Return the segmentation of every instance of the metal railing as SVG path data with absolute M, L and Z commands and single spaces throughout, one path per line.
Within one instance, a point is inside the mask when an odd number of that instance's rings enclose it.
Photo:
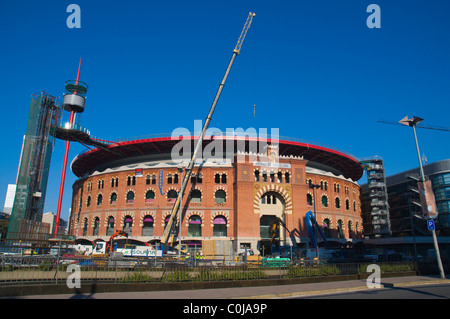
M 322 276 L 365 275 L 368 263 L 321 263 L 303 260 L 292 262 L 286 259 L 272 260 L 250 263 L 227 263 L 223 260 L 194 260 L 180 262 L 159 258 L 123 258 L 116 260 L 109 258 L 100 258 L 58 257 L 50 255 L 32 256 L 14 256 L 2 255 L 0 259 L 0 285 L 8 285 L 34 283 L 64 284 L 75 270 L 79 272 L 80 282 L 112 282 L 117 283 L 188 282 L 271 279 L 304 278 Z M 382 273 L 393 272 L 417 272 L 420 266 L 415 262 L 390 262 L 388 263 L 379 263 Z

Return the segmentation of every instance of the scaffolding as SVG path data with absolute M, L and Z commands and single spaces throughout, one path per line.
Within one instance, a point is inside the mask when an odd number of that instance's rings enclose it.
M 366 200 L 368 204 L 370 214 L 367 212 L 365 220 L 365 232 L 368 236 L 379 237 L 389 236 L 391 232 L 388 199 L 386 182 L 383 159 L 378 156 L 360 159 L 360 163 L 364 166 L 367 174 L 368 184 L 368 192 Z
M 25 236 L 24 227 L 28 229 L 26 225 L 30 227 L 30 223 L 37 227 L 41 224 L 50 165 L 52 153 L 54 145 L 54 138 L 50 135 L 50 131 L 58 124 L 61 112 L 59 105 L 59 98 L 54 97 L 44 92 L 38 94 L 32 95 L 26 133 L 23 140 L 22 149 L 16 183 L 17 187 L 8 230 L 8 234 L 15 234 L 16 239 L 20 240 L 21 233 Z

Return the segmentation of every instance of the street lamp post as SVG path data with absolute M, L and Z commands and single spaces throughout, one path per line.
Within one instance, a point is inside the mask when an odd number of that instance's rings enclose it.
M 315 189 L 322 187 L 320 186 L 322 185 L 309 183 L 309 188 L 313 189 L 313 193 L 314 213 L 314 218 L 317 223 L 316 208 L 316 202 Z M 318 245 L 318 241 L 316 238 L 315 243 L 316 257 L 320 256 L 319 255 Z M 316 227 L 314 227 L 314 237 L 315 235 L 317 239 L 316 232 Z M 313 225 L 314 226 L 314 222 Z
M 415 126 L 424 120 L 418 117 L 412 116 L 414 117 L 408 120 L 407 116 L 398 122 L 402 124 L 413 128 L 414 136 L 417 154 L 419 162 L 420 174 L 421 182 L 425 184 L 425 177 L 421 159 L 420 154 L 417 137 Z M 438 244 L 435 229 L 431 230 L 433 239 L 434 246 L 436 253 L 436 257 L 440 273 L 441 279 L 445 279 L 445 274 L 442 263 Z
M 178 255 L 178 259 L 180 262 L 181 258 L 181 236 L 182 218 L 182 213 L 183 207 L 182 203 L 183 198 L 183 194 L 181 193 L 179 209 L 179 229 L 178 234 L 179 240 Z M 183 177 L 184 167 L 179 167 L 177 168 L 181 175 L 180 180 L 183 180 Z

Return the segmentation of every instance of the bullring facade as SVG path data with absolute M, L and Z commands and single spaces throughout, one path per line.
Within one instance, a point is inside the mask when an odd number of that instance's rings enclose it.
M 318 222 L 328 240 L 344 242 L 361 240 L 362 236 L 362 224 L 360 198 L 360 188 L 356 182 L 362 176 L 363 170 L 358 161 L 350 155 L 327 148 L 295 141 L 281 140 L 276 143 L 268 143 L 262 153 L 254 154 L 248 151 L 248 137 L 244 149 L 236 152 L 226 160 L 203 161 L 195 165 L 182 200 L 182 211 L 181 238 L 184 243 L 194 245 L 210 240 L 232 241 L 234 249 L 247 247 L 255 250 L 271 246 L 269 228 L 276 217 L 280 218 L 287 226 L 281 228 L 275 240 L 276 244 L 308 246 L 310 242 L 305 221 L 305 214 L 315 208 Z M 171 150 L 178 141 L 170 137 L 129 141 L 115 144 L 105 149 L 94 149 L 77 156 L 72 163 L 72 170 L 80 178 L 73 184 L 72 213 L 70 219 L 70 234 L 93 241 L 101 239 L 107 241 L 117 228 L 127 232 L 130 238 L 153 244 L 159 242 L 181 184 L 184 172 L 181 166 L 171 160 Z M 215 137 L 215 142 L 236 143 L 238 138 Z M 205 148 L 209 141 L 204 141 Z

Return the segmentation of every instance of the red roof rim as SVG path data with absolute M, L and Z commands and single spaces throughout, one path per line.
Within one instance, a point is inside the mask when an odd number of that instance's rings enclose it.
M 250 141 L 256 141 L 265 140 L 269 143 L 276 142 L 279 144 L 290 145 L 296 146 L 322 151 L 340 156 L 345 158 L 360 166 L 361 166 L 357 158 L 350 154 L 345 152 L 328 147 L 314 144 L 303 141 L 303 142 L 286 139 L 276 139 L 246 136 L 231 136 L 213 135 L 209 135 L 204 138 L 204 141 L 209 141 L 214 139 L 218 139 L 229 140 L 227 139 Z M 138 139 L 114 143 L 107 148 L 113 151 L 118 148 L 128 145 L 136 145 L 150 143 L 170 141 L 179 141 L 185 139 L 193 140 L 198 139 L 198 135 L 192 135 L 190 136 L 169 136 L 157 137 Z M 99 148 L 93 148 L 95 149 L 90 149 L 77 155 L 72 161 L 72 165 L 76 162 L 88 156 L 94 155 L 94 154 L 103 150 Z

